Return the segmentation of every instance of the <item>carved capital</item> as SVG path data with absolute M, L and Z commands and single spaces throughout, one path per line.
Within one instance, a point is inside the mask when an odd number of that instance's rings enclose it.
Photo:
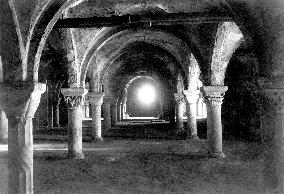
M 64 96 L 65 101 L 68 107 L 71 108 L 76 108 L 82 105 L 85 99 L 85 95 L 87 94 L 87 90 L 84 88 L 65 88 L 61 89 L 61 92 Z
M 175 93 L 174 95 L 175 97 L 175 101 L 178 103 L 183 103 L 184 101 L 184 95 L 181 93 Z
M 272 109 L 277 113 L 284 114 L 284 79 L 262 79 L 258 81 L 261 87 L 262 87 L 263 93 L 269 101 L 271 103 L 269 103 Z
M 207 103 L 209 103 L 213 106 L 221 106 L 225 93 L 228 89 L 228 87 L 226 86 L 203 86 L 202 89 L 205 94 L 205 98 Z
M 103 102 L 106 104 L 111 104 L 113 99 L 112 96 L 104 96 Z
M 0 93 L 1 105 L 0 105 L 5 111 L 8 117 L 31 118 L 33 117 L 35 113 L 40 102 L 41 94 L 45 92 L 46 90 L 46 84 L 39 83 L 33 82 L 16 82 L 12 84 L 14 85 L 2 84 L 0 86 Z
M 184 90 L 183 93 L 185 97 L 186 103 L 191 104 L 196 103 L 199 97 L 199 95 L 200 91 L 198 90 Z
M 90 92 L 88 95 L 90 103 L 98 106 L 101 106 L 103 102 L 104 94 L 105 93 L 99 92 Z

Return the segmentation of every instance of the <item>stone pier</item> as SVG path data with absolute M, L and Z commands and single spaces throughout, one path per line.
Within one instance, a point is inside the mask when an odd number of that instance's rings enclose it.
M 263 94 L 266 99 L 266 104 L 264 112 L 261 119 L 262 142 L 263 148 L 262 152 L 264 157 L 263 164 L 263 180 L 267 190 L 266 193 L 284 193 L 284 77 L 280 77 L 269 80 L 265 79 L 264 80 L 260 80 L 260 84 L 263 90 Z
M 112 98 L 109 96 L 105 96 L 103 102 L 104 100 L 103 104 L 104 112 L 103 110 L 104 116 L 103 114 L 104 118 L 104 127 L 105 131 L 103 132 L 107 133 L 107 132 L 111 127 L 111 102 Z
M 16 84 L 18 85 L 10 86 L 3 84 L 0 85 L 1 95 L 0 93 L 1 102 L 1 106 L 4 110 L 7 116 L 8 120 L 8 158 L 9 178 L 9 182 L 8 193 L 11 194 L 20 194 L 18 193 L 32 194 L 33 192 L 33 124 L 32 120 L 40 102 L 41 94 L 45 92 L 46 88 L 45 84 L 32 83 L 28 82 L 20 82 Z
M 4 109 L 0 108 L 0 143 L 4 143 L 4 144 L 8 143 L 8 120 L 5 113 Z
M 102 136 L 101 121 L 101 107 L 103 102 L 104 94 L 105 93 L 97 92 L 91 92 L 88 94 L 91 105 L 92 111 L 92 129 L 91 136 L 92 134 L 92 139 L 96 141 L 101 141 L 103 140 Z
M 184 90 L 183 92 L 185 96 L 186 105 L 187 123 L 187 138 L 190 139 L 198 139 L 197 129 L 196 110 L 196 104 L 199 97 L 199 95 L 198 97 L 199 91 L 197 90 Z
M 66 89 L 61 89 L 61 93 L 64 95 L 65 101 L 68 107 L 68 158 L 77 159 L 83 159 L 84 155 L 82 151 L 82 131 L 83 111 L 82 111 L 85 95 L 87 94 L 87 90 L 83 88 L 64 88 Z
M 84 106 L 84 117 L 86 118 L 90 118 L 90 102 L 89 101 L 85 101 Z
M 161 119 L 164 119 L 164 114 L 163 101 L 160 101 L 159 104 L 159 117 L 157 118 Z
M 223 98 L 223 97 L 228 89 L 228 87 L 226 86 L 203 86 L 203 90 L 205 94 L 206 103 L 207 109 L 207 136 L 209 152 L 212 157 L 222 158 L 226 157 L 225 156 L 222 149 L 222 128 L 221 113 L 221 109 Z
M 122 121 L 122 102 L 118 103 L 118 107 L 117 110 L 118 108 L 117 113 L 117 121 L 120 122 Z
M 123 99 L 122 106 L 122 119 L 126 119 L 127 115 L 127 106 L 126 102 L 127 104 L 127 99 Z
M 116 126 L 117 122 L 117 101 L 113 99 L 111 105 L 111 126 Z
M 183 127 L 183 118 L 184 102 L 184 97 L 182 93 L 175 93 L 174 96 L 175 96 L 176 106 L 176 124 L 177 132 L 183 131 L 184 130 Z

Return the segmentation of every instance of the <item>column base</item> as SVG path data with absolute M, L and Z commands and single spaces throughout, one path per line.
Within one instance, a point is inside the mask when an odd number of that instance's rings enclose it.
M 215 153 L 210 152 L 209 154 L 211 158 L 214 158 L 221 159 L 225 158 L 225 154 L 222 152 L 213 152 Z
M 105 140 L 101 137 L 93 137 L 92 140 L 94 142 L 103 142 Z
M 196 135 L 191 135 L 187 137 L 187 139 L 194 140 L 199 140 L 199 137 Z
M 73 159 L 77 160 L 78 159 L 79 160 L 84 159 L 84 154 L 82 153 L 75 153 L 77 154 L 72 153 L 68 153 L 68 157 L 69 159 Z
M 183 127 L 176 127 L 176 134 L 182 133 L 186 132 L 185 131 Z

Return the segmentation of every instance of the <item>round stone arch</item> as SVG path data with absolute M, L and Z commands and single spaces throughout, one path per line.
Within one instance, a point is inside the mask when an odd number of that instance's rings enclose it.
M 129 44 L 135 41 L 140 41 L 155 45 L 161 47 L 169 52 L 178 60 L 180 64 L 182 64 L 184 69 L 186 69 L 185 65 L 185 58 L 184 53 L 190 53 L 188 46 L 179 38 L 167 33 L 158 30 L 140 29 L 133 30 L 132 28 L 127 30 L 121 31 L 108 39 L 101 45 L 98 48 L 95 53 L 91 53 L 92 56 L 89 61 L 82 65 L 81 71 L 81 85 L 83 86 L 84 82 L 82 80 L 85 80 L 86 75 L 88 68 L 92 68 L 99 72 L 103 69 L 108 60 L 114 56 L 121 51 Z M 121 41 L 123 43 L 121 46 Z
M 30 25 L 28 39 L 27 50 L 29 50 L 32 45 L 35 44 L 37 45 L 35 49 L 36 53 L 35 57 L 31 54 L 27 62 L 27 69 L 33 69 L 33 80 L 37 82 L 38 80 L 38 72 L 41 54 L 43 50 L 46 40 L 48 36 L 55 24 L 57 20 L 61 17 L 62 13 L 72 6 L 83 2 L 83 0 L 64 0 L 60 1 L 52 0 L 47 0 L 37 7 L 34 12 L 32 18 L 32 24 Z M 232 4 L 226 3 L 225 9 L 229 11 L 229 13 L 233 15 L 236 22 L 240 27 L 245 34 L 252 34 L 253 43 L 257 45 L 261 44 L 261 39 L 259 35 L 262 33 L 256 31 L 250 32 L 253 30 L 248 30 L 248 26 L 244 24 L 251 18 L 251 17 L 242 13 L 236 9 L 240 7 L 236 4 Z M 41 18 L 48 8 L 48 6 L 55 2 L 58 4 L 58 8 L 59 8 L 44 28 L 40 41 L 34 43 L 30 41 L 35 32 L 36 25 L 38 24 L 39 18 Z M 162 6 L 163 7 L 167 10 L 166 6 Z M 197 57 L 198 62 L 200 57 Z M 162 7 L 161 6 L 157 5 L 158 7 Z M 249 11 L 246 10 L 248 14 Z M 260 57 L 258 53 L 258 58 Z M 28 53 L 32 53 L 31 51 Z
M 64 0 L 60 1 L 52 0 L 47 0 L 37 6 L 34 11 L 31 20 L 31 24 L 29 28 L 28 36 L 27 40 L 26 49 L 28 53 L 33 53 L 29 51 L 33 44 L 39 45 L 35 47 L 36 53 L 35 57 L 32 58 L 33 54 L 29 54 L 32 57 L 27 60 L 27 65 L 28 65 L 27 69 L 33 69 L 33 80 L 36 81 L 38 80 L 37 71 L 38 73 L 39 64 L 42 51 L 46 40 L 49 34 L 57 20 L 61 17 L 62 13 L 72 6 L 83 2 L 83 0 Z M 255 45 L 262 45 L 263 40 L 262 40 L 260 35 L 261 33 L 256 30 L 249 28 L 245 23 L 253 23 L 253 18 L 248 14 L 243 13 L 249 13 L 249 10 L 245 7 L 236 3 L 237 4 L 231 4 L 227 2 L 222 2 L 224 3 L 223 7 L 233 16 L 235 21 L 242 30 L 244 32 L 245 38 L 248 37 L 246 34 L 252 35 L 252 41 L 248 41 Z M 58 10 L 54 13 L 52 18 L 49 21 L 47 25 L 45 25 L 40 41 L 34 43 L 31 40 L 35 33 L 36 26 L 38 22 L 43 15 L 54 1 L 58 4 Z M 163 10 L 168 11 L 166 4 L 157 4 L 156 6 Z M 258 58 L 261 58 L 260 54 L 256 51 Z M 171 12 L 175 12 L 172 9 Z M 196 60 L 199 60 L 198 56 Z M 147 5 L 152 3 L 147 3 Z
M 162 83 L 160 79 L 159 81 L 159 78 L 154 75 L 137 75 L 135 76 L 131 76 L 126 78 L 123 83 L 122 87 L 120 89 L 120 95 L 118 99 L 119 102 L 119 98 L 121 100 L 126 99 L 126 97 L 128 93 L 128 89 L 132 83 L 138 79 L 144 78 L 151 79 L 154 83 L 157 88 L 160 88 L 156 86 L 160 86 Z M 159 90 L 159 94 L 161 98 L 161 93 Z
M 112 36 L 121 31 L 128 29 L 130 28 L 128 27 L 122 26 L 118 26 L 114 27 L 103 27 L 95 36 L 92 40 L 83 56 L 83 58 L 80 65 L 81 66 L 87 62 L 89 61 L 92 56 L 92 55 L 103 42 Z M 131 5 L 123 10 L 119 13 L 120 16 L 124 15 L 128 15 L 139 14 L 144 11 L 144 12 L 151 11 L 151 13 L 159 13 L 159 14 L 163 13 L 167 13 L 167 9 L 166 7 L 159 4 L 151 3 L 147 3 L 145 7 L 144 7 L 140 4 Z M 132 29 L 134 29 L 134 27 L 130 27 Z
M 48 0 L 44 2 L 43 2 L 37 6 L 33 13 L 29 30 L 29 34 L 27 44 L 27 56 L 28 64 L 30 65 L 28 73 L 29 75 L 30 73 L 29 77 L 34 76 L 31 72 L 34 72 L 35 56 L 34 52 L 35 53 L 36 53 L 40 46 L 40 42 L 41 38 L 44 34 L 46 28 L 48 24 L 46 21 L 48 21 L 52 20 L 52 17 L 56 14 L 63 4 L 63 1 Z
M 259 68 L 261 73 L 264 77 L 268 75 L 269 73 L 268 69 L 269 70 L 271 68 L 268 68 L 265 61 L 265 57 L 263 57 L 267 54 L 261 49 L 258 48 L 262 48 L 265 47 L 265 41 L 263 36 L 262 33 L 264 29 L 260 26 L 259 25 L 254 17 L 258 17 L 257 16 L 253 16 L 251 12 L 253 11 L 249 10 L 250 6 L 246 3 L 232 3 L 225 1 L 223 1 L 223 7 L 228 13 L 230 15 L 233 17 L 233 21 L 238 27 L 243 35 L 243 38 L 248 45 L 248 47 L 252 49 L 258 64 L 259 64 Z
M 171 120 L 170 118 L 175 114 L 172 111 L 174 107 L 175 106 L 171 103 L 174 101 L 174 93 L 172 89 L 170 89 L 168 85 L 166 86 L 163 81 L 159 79 L 156 75 L 149 75 L 145 76 L 145 75 L 140 76 L 134 75 L 135 76 L 130 76 L 126 78 L 123 82 L 124 82 L 120 88 L 119 95 L 117 98 L 117 102 L 122 104 L 126 103 L 127 99 L 128 89 L 131 84 L 132 83 L 139 78 L 144 77 L 149 77 L 155 79 L 156 79 L 157 83 L 158 84 L 163 87 L 160 87 L 159 99 L 161 104 L 162 112 L 166 111 L 168 113 L 165 115 L 162 113 L 161 117 L 167 120 Z
M 87 63 L 90 61 L 93 54 L 100 46 L 102 44 L 108 39 L 114 35 L 122 31 L 131 29 L 134 30 L 138 30 L 143 28 L 133 28 L 135 27 L 129 28 L 121 26 L 117 26 L 119 27 L 105 27 L 100 30 L 92 40 L 83 56 L 80 66 L 81 77 L 80 78 L 82 86 L 84 78 L 85 80 L 84 73 L 86 71 Z M 201 66 L 206 66 L 206 64 L 200 51 L 197 46 L 196 41 L 192 40 L 191 37 L 188 37 L 182 34 L 175 31 L 169 31 L 169 30 L 152 27 L 151 29 L 152 29 L 164 32 L 173 36 L 175 36 L 183 41 L 188 46 L 190 50 L 194 55 L 196 59 Z M 201 76 L 204 74 L 205 77 L 207 73 L 203 73 Z
M 235 51 L 240 45 L 244 39 L 243 35 L 239 28 L 235 22 L 222 22 L 224 23 L 220 23 L 218 27 L 213 51 L 211 67 L 211 85 L 224 85 L 225 73 L 230 60 L 232 56 Z
M 122 66 L 122 62 L 117 62 L 124 59 L 127 51 L 119 53 L 115 56 L 114 56 L 106 63 L 105 67 L 101 72 L 101 76 L 99 76 L 100 80 L 99 82 L 102 86 L 103 83 L 103 80 L 107 79 L 106 76 L 109 77 L 114 72 Z M 178 73 L 182 71 L 179 67 L 178 69 L 178 62 L 171 54 L 166 51 L 164 52 L 166 53 L 162 52 L 153 53 L 149 52 L 149 53 L 153 54 L 153 57 L 159 59 L 157 60 L 163 61 L 163 62 L 168 65 L 164 68 L 168 69 L 171 75 L 171 77 L 176 77 Z M 188 75 L 184 70 L 182 73 L 184 81 L 187 83 L 188 79 Z M 144 55 L 139 53 L 135 55 L 132 56 L 135 57 L 143 56 Z M 93 73 L 90 74 L 93 75 Z
M 58 19 L 62 16 L 62 13 L 78 3 L 82 2 L 82 0 L 65 0 L 61 1 L 53 0 L 48 0 L 50 1 L 46 1 L 46 6 L 44 6 L 44 9 L 41 9 L 40 14 L 35 16 L 36 20 L 34 26 L 38 25 L 40 17 L 46 12 L 49 6 L 47 6 L 56 3 L 57 5 L 58 10 L 54 12 L 52 17 L 49 21 L 47 25 L 43 28 L 44 30 L 40 33 L 42 34 L 39 41 L 36 41 L 35 45 L 36 45 L 34 49 L 36 53 L 34 57 L 29 58 L 28 65 L 32 67 L 28 67 L 28 69 L 33 69 L 33 81 L 37 82 L 38 80 L 38 74 L 40 62 L 40 60 L 46 41 L 50 33 Z M 34 28 L 36 27 L 32 27 L 34 32 Z M 30 35 L 32 37 L 34 33 Z
M 164 92 L 175 91 L 174 89 L 177 89 L 173 86 L 170 86 L 170 84 L 174 84 L 175 80 L 175 76 L 174 75 L 169 76 L 173 78 L 171 80 L 171 82 L 168 82 L 169 80 L 170 79 L 168 74 L 166 76 L 168 79 L 167 79 L 161 75 L 164 73 L 158 72 L 154 72 L 148 73 L 146 72 L 140 75 L 139 76 L 140 73 L 138 72 L 133 75 L 131 74 L 133 73 L 127 74 L 127 73 L 123 76 L 127 76 L 126 77 L 119 86 L 112 86 L 114 85 L 109 82 L 116 83 L 113 79 L 116 75 L 118 69 L 122 66 L 123 62 L 119 61 L 121 62 L 115 62 L 116 65 L 112 65 L 112 67 L 111 71 L 106 72 L 103 76 L 101 76 L 100 84 L 105 86 L 104 89 L 105 94 L 109 94 L 112 96 L 114 96 L 115 91 L 112 90 L 115 90 L 119 92 L 117 93 L 120 93 L 117 89 L 125 86 L 122 85 L 125 85 L 127 81 L 125 81 L 129 79 L 129 77 L 144 76 L 155 77 L 160 80 L 160 85 L 164 87 L 162 87 Z M 168 71 L 170 75 L 170 70 L 168 70 Z M 166 84 L 163 84 L 163 82 L 166 82 Z

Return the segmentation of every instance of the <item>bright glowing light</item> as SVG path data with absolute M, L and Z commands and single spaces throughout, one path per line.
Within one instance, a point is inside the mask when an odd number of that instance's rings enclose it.
M 150 103 L 154 102 L 156 96 L 154 88 L 150 85 L 145 85 L 141 87 L 138 91 L 138 99 L 144 104 L 152 104 Z

